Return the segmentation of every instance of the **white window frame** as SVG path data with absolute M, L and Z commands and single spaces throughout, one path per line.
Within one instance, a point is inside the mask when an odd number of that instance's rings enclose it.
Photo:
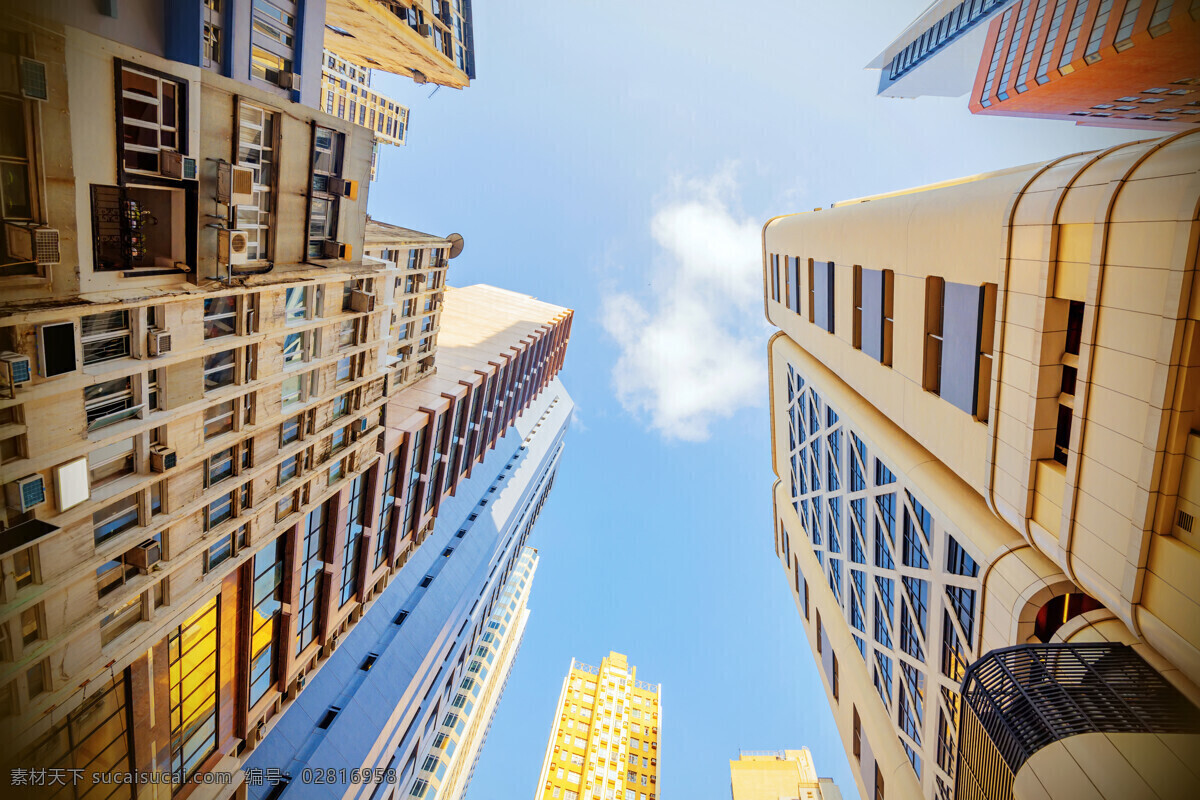
M 127 126 L 155 131 L 158 145 L 154 147 L 137 144 L 123 143 L 124 151 L 153 153 L 158 164 L 160 150 L 165 149 L 179 151 L 180 137 L 186 135 L 186 131 L 180 131 L 179 126 L 183 108 L 184 83 L 178 80 L 168 79 L 135 68 L 127 63 L 120 66 L 122 74 L 121 120 L 123 127 Z M 157 120 L 153 122 L 144 121 L 124 116 L 124 101 L 128 99 L 147 104 L 157 108 Z M 176 87 L 175 101 L 176 105 L 174 126 L 163 124 L 162 87 L 164 83 L 171 83 Z M 152 98 L 150 96 L 128 90 L 123 73 L 132 73 L 154 82 L 156 87 L 156 96 Z M 125 166 L 127 172 L 158 175 L 161 170 L 161 165 L 153 171 L 137 169 Z M 167 146 L 162 144 L 164 132 L 175 137 L 175 146 Z
M 117 309 L 111 311 L 83 316 L 80 321 L 81 360 L 84 366 L 130 357 L 132 353 L 132 319 L 128 309 Z M 107 317 L 113 320 L 123 320 L 123 327 L 106 327 L 102 330 L 88 334 L 83 334 L 85 320 Z M 107 342 L 123 341 L 123 349 L 115 354 L 103 354 L 100 358 L 88 356 L 88 347 Z
M 231 212 L 234 217 L 234 227 L 247 233 L 249 261 L 260 262 L 269 261 L 272 253 L 272 201 L 273 185 L 263 181 L 264 165 L 270 175 L 276 175 L 275 145 L 279 130 L 279 117 L 278 113 L 238 99 L 239 138 L 235 143 L 237 164 L 253 170 L 253 204 L 236 206 Z

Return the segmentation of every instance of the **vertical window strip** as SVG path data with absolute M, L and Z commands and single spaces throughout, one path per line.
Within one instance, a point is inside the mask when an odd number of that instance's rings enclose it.
M 1084 17 L 1089 4 L 1086 0 L 1076 0 L 1076 4 L 1060 59 L 1057 65 L 1059 70 L 1066 66 L 1073 58 L 1076 43 L 1083 24 Z
M 1113 0 L 1101 0 L 1098 8 L 1084 53 L 1084 60 L 1090 64 L 1100 60 L 1099 51 L 1105 28 L 1111 12 Z
M 1037 5 L 1022 58 L 1016 84 L 1016 92 L 1021 93 L 1027 90 L 1027 79 L 1033 55 L 1039 36 L 1048 0 L 1039 0 Z
M 170 683 L 171 763 L 176 788 L 187 781 L 217 748 L 217 687 L 218 604 L 215 596 L 168 637 L 168 664 Z
M 1009 21 L 1012 14 L 1011 7 L 1002 16 L 989 67 L 984 86 L 979 97 L 980 102 L 984 107 L 988 107 L 992 104 L 990 98 L 995 78 L 996 72 L 999 67 L 1000 57 L 1006 42 Z
M 1039 85 L 1048 81 L 1048 68 L 1057 39 L 1058 32 L 1062 22 L 1068 2 L 1068 0 L 1055 0 L 1055 4 L 1048 33 L 1044 44 L 1036 72 L 1035 79 Z
M 1001 78 L 997 87 L 997 99 L 1006 100 L 1009 96 L 1007 90 L 1009 81 L 1015 61 L 1016 52 L 1020 43 L 1029 6 L 1031 0 L 1022 0 L 1010 37 Z

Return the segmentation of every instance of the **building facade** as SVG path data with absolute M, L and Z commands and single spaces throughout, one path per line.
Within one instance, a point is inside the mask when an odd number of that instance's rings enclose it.
M 466 88 L 475 77 L 474 42 L 471 0 L 326 0 L 325 47 L 351 62 L 398 75 L 408 76 L 418 83 L 431 83 L 452 88 Z
M 730 760 L 731 786 L 732 800 L 841 800 L 841 793 L 830 778 L 818 778 L 810 751 L 806 747 L 799 750 L 760 751 L 740 751 L 738 760 Z
M 437 511 L 562 367 L 571 312 L 500 290 L 464 288 L 458 347 L 444 378 L 435 366 L 447 260 L 462 241 L 415 233 L 365 256 L 372 133 L 282 95 L 18 8 L 0 21 L 5 73 L 4 247 L 0 273 L 0 475 L 5 501 L 0 517 L 0 736 L 5 767 L 84 771 L 74 784 L 50 783 L 36 791 L 51 796 L 222 797 L 245 792 L 243 764 L 275 720 L 289 708 L 432 530 Z M 132 35 L 160 19 L 143 7 L 112 4 Z M 158 782 L 95 785 L 90 775 L 137 771 L 158 775 Z M 202 783 L 215 775 L 231 775 L 232 784 Z
M 1200 198 L 1200 135 L 1181 134 L 933 186 L 842 203 L 824 210 L 772 219 L 764 228 L 765 311 L 779 331 L 770 342 L 776 553 L 785 569 L 863 797 L 947 797 L 966 791 L 960 757 L 964 676 L 982 656 L 1013 646 L 1126 645 L 1178 694 L 1175 705 L 1191 708 L 1200 696 L 1200 632 L 1194 624 L 1200 553 L 1193 531 L 1192 408 L 1192 270 L 1196 253 L 1195 209 Z M 1058 785 L 1037 785 L 1051 796 L 1115 796 L 1116 786 L 1161 790 L 1179 781 L 1198 738 L 1158 734 L 1152 719 L 1118 747 L 1130 769 L 1120 780 L 1090 782 L 1080 754 L 1055 765 Z M 1126 747 L 1158 748 L 1164 760 L 1152 769 L 1127 753 Z M 1021 783 L 1020 762 L 1007 762 L 1009 787 Z M 993 727 L 1014 707 L 981 716 Z M 1078 727 L 1054 738 L 1080 744 Z M 1076 795 L 1058 793 L 1074 780 Z M 1092 731 L 1110 730 L 1093 718 Z
M 881 71 L 878 94 L 891 97 L 958 96 L 968 93 L 971 113 L 1067 120 L 1083 125 L 1145 129 L 1159 132 L 1186 131 L 1200 123 L 1200 54 L 1200 17 L 1187 3 L 1159 0 L 943 0 L 933 5 L 867 66 Z
M 1085 125 L 1138 128 L 1165 132 L 1195 129 L 1200 120 L 1200 13 L 1184 2 L 1125 0 L 1020 0 L 994 18 L 989 26 L 970 99 L 972 113 L 1070 120 Z
M 453 495 L 446 496 L 426 540 L 364 615 L 365 624 L 341 640 L 325 671 L 309 681 L 296 704 L 267 728 L 264 739 L 245 764 L 251 772 L 281 767 L 292 779 L 282 785 L 267 781 L 248 788 L 249 797 L 426 797 L 458 797 L 464 792 L 517 652 L 528 615 L 527 600 L 538 558 L 526 544 L 555 480 L 573 404 L 556 379 L 552 381 L 485 452 L 468 477 L 462 474 Z M 372 775 L 370 779 L 319 784 L 305 778 L 331 768 Z
M 639 680 L 623 654 L 612 652 L 596 667 L 572 660 L 558 701 L 539 781 L 534 793 L 535 799 L 592 800 L 656 800 L 658 793 L 660 728 L 662 723 L 661 685 Z

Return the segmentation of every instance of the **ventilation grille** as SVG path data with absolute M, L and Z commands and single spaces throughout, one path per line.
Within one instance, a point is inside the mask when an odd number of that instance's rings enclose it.
M 1193 516 L 1187 512 L 1180 510 L 1178 513 L 1177 526 L 1184 531 L 1190 533 L 1193 531 Z

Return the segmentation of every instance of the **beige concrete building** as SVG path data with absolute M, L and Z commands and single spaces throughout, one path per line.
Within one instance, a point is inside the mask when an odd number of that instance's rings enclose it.
M 1200 135 L 1182 134 L 771 219 L 763 231 L 766 317 L 781 330 L 770 342 L 776 551 L 792 585 L 862 796 L 999 797 L 1016 787 L 1018 797 L 1128 797 L 1130 787 L 1160 794 L 1194 779 L 1197 685 L 1200 680 L 1200 552 L 1193 525 L 1197 502 L 1194 323 Z M 1069 700 L 1029 691 L 1035 674 L 1057 687 L 1085 684 L 1082 696 L 1119 697 L 1125 712 L 1105 711 L 1095 703 L 1070 726 L 1055 716 Z M 1081 755 L 1082 735 L 1126 732 L 1107 780 L 1090 769 L 1104 749 Z M 1016 750 L 1003 742 L 1002 727 L 1034 712 L 1057 720 L 1041 739 L 1020 728 Z M 1008 658 L 1035 664 L 1003 692 L 995 678 Z M 1071 755 L 1031 769 L 1056 741 Z M 1047 652 L 1085 643 L 1098 648 L 1052 658 Z
M 471 0 L 326 0 L 325 47 L 351 62 L 387 72 L 411 77 L 418 83 L 432 83 L 458 89 L 467 87 L 475 75 Z
M 77 796 L 93 790 L 92 773 L 169 772 L 164 782 L 97 787 L 112 797 L 244 797 L 243 762 L 427 536 L 440 504 L 562 367 L 571 311 L 490 287 L 465 288 L 453 338 L 460 355 L 435 371 L 446 265 L 462 242 L 373 223 L 372 256 L 364 255 L 371 132 L 200 68 L 180 65 L 70 27 L 14 14 L 0 22 L 6 83 L 0 92 L 8 127 L 0 295 L 0 487 L 0 750 L 6 779 L 11 767 L 85 771 L 73 784 L 44 784 L 41 795 Z M 233 783 L 196 785 L 193 777 L 230 774 Z
M 636 670 L 622 653 L 610 652 L 598 668 L 573 660 L 563 683 L 539 781 L 533 796 L 537 800 L 615 800 L 655 800 L 658 796 L 660 728 L 662 723 L 661 686 L 636 679 Z
M 762 751 L 741 751 L 738 759 L 730 762 L 732 800 L 842 800 L 840 791 L 830 778 L 818 778 L 810 752 L 806 747 L 799 750 Z
M 408 123 L 409 109 L 371 87 L 371 70 L 351 62 L 326 49 L 324 56 L 321 92 L 321 107 L 325 112 L 367 128 L 374 132 L 377 141 L 396 146 L 405 145 Z

